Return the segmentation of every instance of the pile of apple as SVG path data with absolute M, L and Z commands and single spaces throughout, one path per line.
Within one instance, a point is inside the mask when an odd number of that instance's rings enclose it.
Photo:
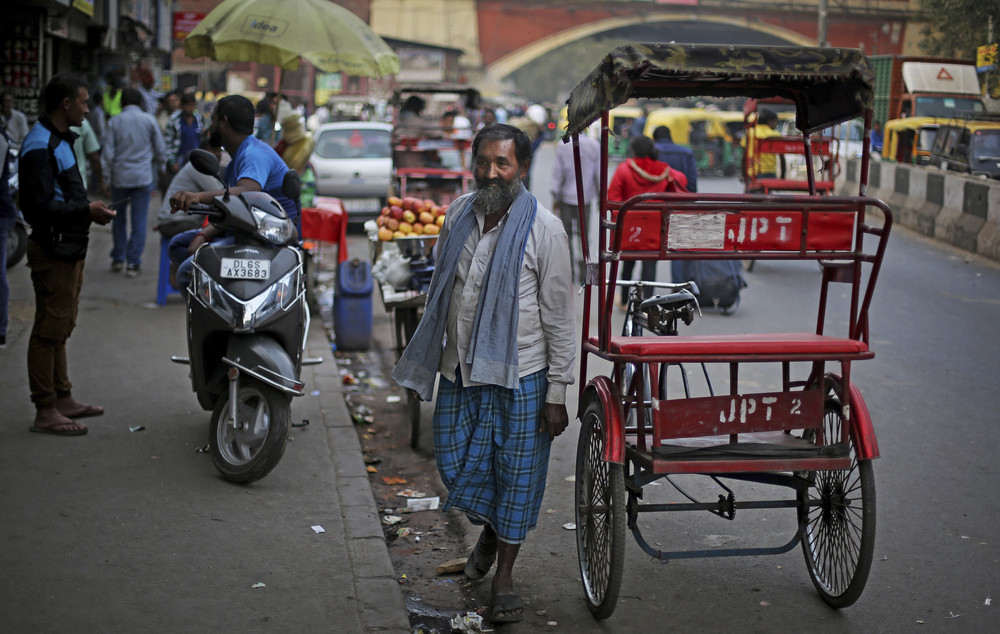
M 376 222 L 379 227 L 378 238 L 382 241 L 387 241 L 402 237 L 432 235 L 438 235 L 445 218 L 445 210 L 436 204 L 433 200 L 410 197 L 401 198 L 397 197 L 389 197 L 387 206 L 383 208 Z

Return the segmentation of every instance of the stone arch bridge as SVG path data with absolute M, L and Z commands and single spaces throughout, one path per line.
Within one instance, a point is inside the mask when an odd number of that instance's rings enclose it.
M 714 43 L 817 45 L 819 0 L 662 0 L 644 1 L 588 0 L 369 0 L 370 24 L 382 35 L 462 49 L 465 53 L 460 60 L 468 80 L 484 86 L 500 86 L 540 65 L 545 76 L 559 78 L 560 69 L 581 56 L 580 43 L 592 42 L 595 50 L 607 50 L 621 41 L 668 41 Z M 827 11 L 827 42 L 832 46 L 860 47 L 870 54 L 917 53 L 919 23 L 915 21 L 919 0 L 829 0 Z

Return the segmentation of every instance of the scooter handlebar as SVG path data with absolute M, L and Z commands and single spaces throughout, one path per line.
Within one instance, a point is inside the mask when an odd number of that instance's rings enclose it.
M 189 207 L 186 213 L 190 215 L 203 215 L 218 219 L 223 218 L 223 213 L 217 208 L 211 204 L 197 203 L 193 203 Z

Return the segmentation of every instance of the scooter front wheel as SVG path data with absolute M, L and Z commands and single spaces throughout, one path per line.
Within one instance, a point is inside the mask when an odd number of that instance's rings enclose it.
M 225 480 L 238 483 L 248 483 L 261 479 L 275 467 L 284 452 L 287 441 L 290 416 L 290 397 L 271 387 L 253 379 L 246 379 L 239 388 L 237 405 L 235 415 L 231 415 L 228 392 L 220 396 L 213 413 L 210 429 L 210 445 L 213 462 Z

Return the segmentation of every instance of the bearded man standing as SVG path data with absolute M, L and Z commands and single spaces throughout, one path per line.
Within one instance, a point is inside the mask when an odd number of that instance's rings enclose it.
M 433 422 L 437 467 L 449 493 L 443 509 L 457 508 L 483 530 L 464 570 L 473 579 L 484 578 L 497 558 L 497 571 L 492 581 L 490 619 L 496 622 L 521 621 L 524 608 L 513 587 L 512 571 L 520 546 L 536 523 L 544 492 L 551 441 L 565 430 L 569 421 L 564 399 L 575 359 L 575 321 L 568 237 L 560 219 L 542 206 L 522 185 L 530 167 L 531 144 L 526 134 L 512 126 L 497 124 L 483 128 L 472 144 L 476 191 L 454 201 L 448 210 L 438 246 L 436 266 L 422 320 L 393 373 L 394 380 L 430 401 L 437 372 L 441 374 Z

